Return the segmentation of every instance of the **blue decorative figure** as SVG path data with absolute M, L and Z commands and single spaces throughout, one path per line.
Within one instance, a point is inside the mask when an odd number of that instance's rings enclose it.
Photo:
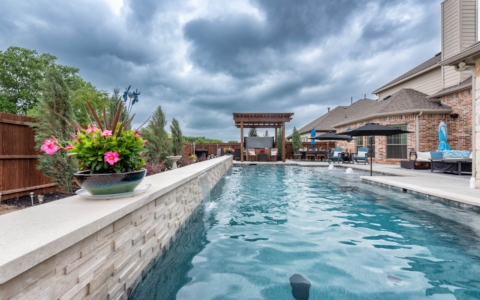
M 128 88 L 126 88 L 124 93 L 123 95 L 123 99 L 125 103 L 128 99 L 129 94 L 131 94 L 130 90 L 129 92 L 131 86 L 131 84 Z
M 138 102 L 139 101 L 138 96 L 139 96 L 141 92 L 137 91 L 139 90 L 137 88 L 135 92 L 133 92 L 133 100 L 132 105 Z
M 315 139 L 314 139 L 316 135 L 316 131 L 314 127 L 312 127 L 311 134 L 312 141 L 311 142 L 312 147 L 313 147 L 317 144 L 316 143 Z

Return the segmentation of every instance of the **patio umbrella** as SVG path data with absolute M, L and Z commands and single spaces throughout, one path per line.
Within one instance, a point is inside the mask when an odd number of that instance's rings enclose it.
M 312 147 L 314 147 L 316 143 L 314 138 L 316 137 L 316 131 L 314 127 L 312 127 L 311 134 L 312 141 L 311 142 Z
M 334 131 L 330 131 L 326 133 L 318 136 L 313 139 L 317 140 L 321 140 L 332 141 L 330 140 L 337 141 L 341 141 L 346 140 L 344 141 L 350 142 L 352 139 L 352 137 L 348 135 L 339 135 L 333 132 Z M 328 145 L 329 148 L 329 142 L 327 145 Z
M 364 125 L 357 128 L 345 131 L 338 134 L 347 134 L 353 136 L 388 136 L 406 133 L 412 133 L 398 128 L 386 126 L 381 125 L 377 123 L 368 123 Z M 370 174 L 372 177 L 372 155 L 370 155 Z M 371 145 L 371 141 L 369 144 L 369 152 L 372 153 Z
M 447 134 L 448 136 L 447 129 L 446 125 L 442 120 L 439 125 L 438 131 L 440 144 L 439 143 L 438 150 L 451 150 L 451 148 L 447 142 Z

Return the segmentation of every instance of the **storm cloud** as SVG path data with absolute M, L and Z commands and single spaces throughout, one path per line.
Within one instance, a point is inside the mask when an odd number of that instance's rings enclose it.
M 431 57 L 440 51 L 440 0 L 412 0 L 408 1 L 376 0 L 346 0 L 328 1 L 306 0 L 246 0 L 149 1 L 108 0 L 58 1 L 45 0 L 19 1 L 5 0 L 0 11 L 0 51 L 12 46 L 18 46 L 56 55 L 60 63 L 80 68 L 80 75 L 99 88 L 110 92 L 116 87 L 124 88 L 129 85 L 142 91 L 140 102 L 134 108 L 137 122 L 143 122 L 157 106 L 162 106 L 168 119 L 177 118 L 185 135 L 197 135 L 238 141 L 240 135 L 233 123 L 232 112 L 295 112 L 292 122 L 287 125 L 287 133 L 306 124 L 326 112 L 328 107 L 350 104 L 350 98 L 374 97 L 372 91 Z

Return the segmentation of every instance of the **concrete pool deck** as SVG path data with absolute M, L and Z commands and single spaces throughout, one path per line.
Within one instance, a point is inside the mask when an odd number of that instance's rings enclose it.
M 387 186 L 426 195 L 448 200 L 463 204 L 474 206 L 475 210 L 480 209 L 480 189 L 471 189 L 469 186 L 470 175 L 458 175 L 446 173 L 432 172 L 429 170 L 418 170 L 402 169 L 399 165 L 383 164 L 377 164 L 373 163 L 373 172 L 378 174 L 371 176 L 361 176 L 363 181 Z M 288 160 L 284 163 L 280 162 L 243 162 L 233 161 L 234 166 L 257 164 L 299 165 L 300 166 L 317 166 L 328 167 L 328 162 L 317 162 Z M 334 168 L 351 168 L 355 170 L 370 171 L 370 165 L 348 164 L 340 164 L 336 163 Z M 380 173 L 387 175 L 378 175 Z

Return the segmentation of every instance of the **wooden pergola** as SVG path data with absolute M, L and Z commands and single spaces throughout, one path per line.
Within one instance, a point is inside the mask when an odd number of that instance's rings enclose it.
M 241 142 L 240 153 L 241 160 L 243 163 L 244 157 L 243 153 L 244 149 L 244 128 L 275 128 L 275 139 L 278 147 L 277 134 L 277 129 L 282 127 L 282 161 L 285 162 L 285 123 L 291 121 L 294 113 L 233 113 L 233 117 L 236 127 L 240 129 L 241 135 L 240 144 Z

